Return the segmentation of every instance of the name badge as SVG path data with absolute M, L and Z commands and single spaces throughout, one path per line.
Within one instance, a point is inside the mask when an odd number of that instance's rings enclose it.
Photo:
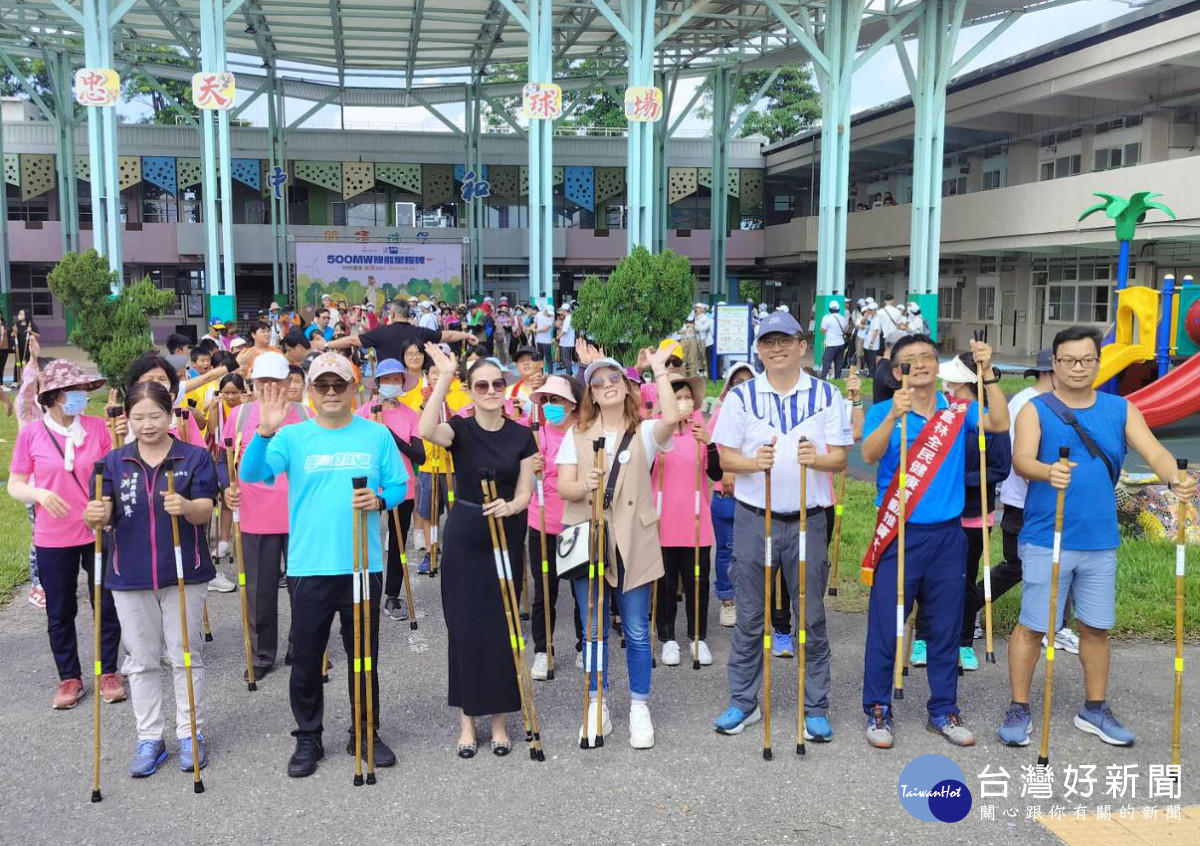
M 618 454 L 617 461 L 622 465 L 627 464 L 631 458 L 629 451 L 624 451 Z

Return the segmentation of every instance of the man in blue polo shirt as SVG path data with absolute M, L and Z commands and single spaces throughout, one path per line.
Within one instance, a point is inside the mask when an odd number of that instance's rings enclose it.
M 965 448 L 976 443 L 980 423 L 977 403 L 953 405 L 935 388 L 939 365 L 935 343 L 928 335 L 907 335 L 895 343 L 891 357 L 894 378 L 902 380 L 902 365 L 909 365 L 908 389 L 897 390 L 892 399 L 872 405 L 864 424 L 863 458 L 868 464 L 880 463 L 877 480 L 879 520 L 863 566 L 863 579 L 872 585 L 864 666 L 863 709 L 867 716 L 868 744 L 882 749 L 893 746 L 891 708 L 896 638 L 915 600 L 920 603 L 927 631 L 929 698 L 927 727 L 957 746 L 974 745 L 974 735 L 963 725 L 957 704 L 958 641 L 966 586 L 966 540 L 959 523 L 965 500 Z M 904 609 L 897 609 L 897 491 L 890 488 L 900 460 L 900 418 L 906 420 L 908 445 L 905 485 L 907 489 L 904 590 Z M 992 349 L 985 343 L 972 341 L 973 359 L 984 367 L 988 410 L 982 426 L 986 433 L 1007 433 L 1009 424 L 1006 400 L 991 365 Z

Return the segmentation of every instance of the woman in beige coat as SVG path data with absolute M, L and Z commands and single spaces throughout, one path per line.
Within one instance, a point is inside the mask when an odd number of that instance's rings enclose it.
M 588 364 L 584 376 L 586 388 L 579 411 L 579 421 L 565 436 L 556 459 L 559 469 L 558 491 L 565 502 L 564 526 L 589 521 L 593 496 L 603 496 L 610 473 L 618 473 L 611 502 L 606 504 L 606 608 L 614 601 L 624 623 L 630 694 L 630 743 L 635 749 L 654 746 L 654 731 L 648 707 L 652 656 L 648 631 L 652 583 L 663 575 L 657 513 L 651 487 L 650 469 L 656 454 L 670 449 L 678 412 L 665 363 L 670 350 L 642 351 L 653 370 L 661 417 L 642 422 L 638 386 L 630 382 L 622 366 L 613 359 L 599 358 Z M 585 669 L 590 679 L 592 701 L 587 722 L 579 734 L 593 736 L 597 715 L 596 677 L 587 662 L 600 655 L 606 694 L 609 676 L 607 640 L 611 616 L 602 614 L 603 636 L 598 645 L 595 641 L 598 596 L 592 595 L 592 617 L 589 621 L 589 579 L 581 578 L 573 581 L 573 590 L 590 642 L 585 649 Z M 594 455 L 601 442 L 606 455 L 604 472 L 594 469 Z M 607 736 L 612 729 L 606 698 L 602 708 L 602 732 Z

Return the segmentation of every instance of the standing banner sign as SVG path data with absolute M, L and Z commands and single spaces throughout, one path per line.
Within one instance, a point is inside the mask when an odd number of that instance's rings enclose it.
M 744 304 L 716 305 L 715 322 L 715 353 L 716 357 L 727 356 L 735 357 L 750 362 L 752 341 L 751 322 L 751 306 Z
M 335 300 L 344 298 L 348 304 L 371 302 L 381 314 L 384 306 L 398 296 L 426 298 L 458 304 L 462 297 L 463 246 L 459 243 L 360 243 L 296 242 L 297 302 L 302 307 L 319 305 L 323 294 L 329 293 Z

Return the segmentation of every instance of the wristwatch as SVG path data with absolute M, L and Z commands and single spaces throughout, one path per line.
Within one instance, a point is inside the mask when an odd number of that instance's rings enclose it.
M 998 384 L 1000 380 L 1000 376 L 994 367 L 990 369 L 994 378 L 988 379 L 984 379 L 983 382 L 984 385 L 989 385 Z

